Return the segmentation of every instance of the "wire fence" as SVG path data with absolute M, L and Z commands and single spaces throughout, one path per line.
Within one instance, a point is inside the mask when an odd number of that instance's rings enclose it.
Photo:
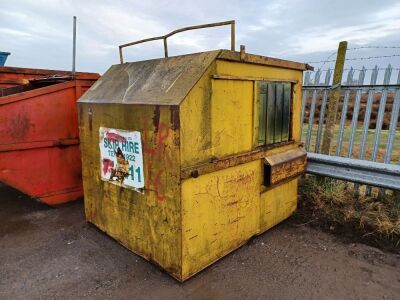
M 348 51 L 361 50 L 369 50 L 374 49 L 374 50 L 378 49 L 379 50 L 396 49 L 400 49 L 400 46 L 361 46 L 357 47 L 354 47 L 345 49 Z M 344 60 L 348 61 L 363 60 L 367 60 L 385 58 L 399 57 L 400 53 L 393 53 L 395 54 L 383 55 L 368 56 L 362 57 L 357 57 L 347 58 Z M 312 64 L 321 64 L 322 62 L 323 66 L 326 63 L 334 62 L 337 60 L 331 59 L 335 54 L 336 56 L 337 52 L 336 51 L 329 54 L 329 55 L 325 60 L 315 61 L 310 61 L 305 63 Z
M 341 96 L 338 106 L 334 136 L 330 152 L 336 156 L 359 159 L 388 164 L 400 164 L 400 124 L 399 120 L 400 102 L 400 68 L 393 68 L 390 64 L 385 68 L 378 68 L 378 66 L 369 69 L 364 66 L 358 69 L 352 68 L 345 69 L 341 89 Z M 323 71 L 321 67 L 314 72 L 308 71 L 304 73 L 304 79 L 302 101 L 302 138 L 305 143 L 306 151 L 320 153 L 326 115 L 326 111 L 332 84 L 333 71 L 329 68 Z M 350 48 L 346 50 L 368 49 L 372 47 L 365 47 Z M 371 187 L 366 187 L 366 193 L 371 194 Z M 386 49 L 396 49 L 400 47 L 380 47 Z

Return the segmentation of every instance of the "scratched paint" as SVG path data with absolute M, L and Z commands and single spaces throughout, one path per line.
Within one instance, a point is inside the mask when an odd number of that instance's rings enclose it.
M 28 113 L 22 109 L 18 113 L 11 118 L 10 127 L 6 128 L 6 132 L 3 133 L 6 134 L 18 139 L 23 139 L 29 133 L 30 127 L 31 126 L 30 121 L 28 117 Z
M 273 189 L 266 191 L 261 194 L 260 203 L 261 220 L 260 221 L 260 232 L 263 232 L 284 220 L 290 216 L 297 208 L 297 195 L 298 179 L 293 179 L 293 180 L 278 186 Z
M 181 237 L 179 231 L 181 220 L 180 212 L 179 159 L 179 145 L 174 141 L 179 139 L 179 134 L 172 129 L 170 107 L 160 106 L 158 116 L 154 118 L 155 106 L 116 104 L 103 104 L 99 105 L 82 103 L 79 110 L 80 114 L 80 130 L 82 157 L 85 157 L 83 165 L 83 172 L 85 196 L 85 213 L 88 220 L 117 240 L 129 249 L 162 266 L 175 276 L 180 278 L 180 249 L 176 245 L 181 245 Z M 99 133 L 99 127 L 116 128 L 130 132 L 137 131 L 141 133 L 143 154 L 144 180 L 143 194 L 101 180 L 100 175 L 104 168 L 112 167 L 113 162 L 107 161 L 100 163 Z M 92 108 L 92 130 L 89 130 L 89 121 L 86 114 Z
M 166 149 L 166 142 L 170 135 L 170 128 L 164 123 L 159 121 L 159 112 L 156 108 L 155 112 L 155 116 L 153 118 L 154 131 L 156 134 L 156 145 L 151 147 L 148 146 L 149 142 L 149 139 L 146 120 L 145 119 L 143 123 L 144 129 L 144 146 L 143 150 L 145 157 L 145 169 L 149 175 L 146 179 L 146 185 L 147 189 L 152 190 L 156 193 L 157 200 L 161 202 L 165 201 L 166 197 L 165 192 L 165 188 L 161 179 L 163 175 L 166 171 L 165 168 L 160 168 L 161 162 L 166 162 L 167 168 L 172 168 L 174 165 L 171 158 L 169 153 L 165 151 Z M 157 169 L 153 167 L 157 165 Z M 153 169 L 153 173 L 149 172 Z
M 232 250 L 246 240 L 257 233 L 259 221 L 259 212 L 261 177 L 261 165 L 258 160 L 246 164 L 204 175 L 194 179 L 190 179 L 182 181 L 182 194 L 183 228 L 191 230 L 183 232 L 183 277 L 190 276 Z

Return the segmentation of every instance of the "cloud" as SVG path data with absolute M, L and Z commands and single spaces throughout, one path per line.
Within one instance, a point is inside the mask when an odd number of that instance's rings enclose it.
M 338 41 L 345 40 L 358 45 L 364 45 L 372 43 L 386 37 L 399 34 L 400 30 L 400 4 L 399 4 L 390 9 L 385 9 L 376 13 L 372 13 L 368 19 L 371 21 L 365 24 L 360 24 L 348 26 L 337 27 L 323 26 L 318 26 L 303 31 L 288 42 L 291 53 L 295 52 L 298 54 L 305 54 L 324 51 L 328 51 L 336 49 L 338 44 Z M 283 56 L 288 53 L 288 51 L 282 51 Z
M 252 1 L 226 0 L 179 1 L 155 0 L 142 1 L 136 0 L 85 0 L 39 0 L 31 1 L 16 0 L 0 2 L 0 51 L 12 52 L 7 65 L 30 67 L 60 69 L 69 69 L 71 64 L 72 34 L 72 15 L 78 15 L 77 64 L 78 70 L 103 72 L 112 64 L 118 63 L 119 59 L 117 46 L 132 41 L 165 34 L 177 28 L 192 25 L 232 19 L 237 19 L 236 34 L 237 45 L 245 44 L 249 52 L 259 54 L 305 61 L 321 59 L 336 49 L 339 40 L 347 40 L 352 44 L 360 45 L 375 44 L 400 44 L 400 4 L 393 0 L 383 2 L 358 0 L 354 1 L 302 0 L 295 1 L 281 0 L 256 0 Z M 230 38 L 229 27 L 221 27 L 193 31 L 179 34 L 168 39 L 170 55 L 224 48 L 230 48 Z M 163 56 L 162 40 L 126 48 L 123 53 L 128 61 L 146 59 Z

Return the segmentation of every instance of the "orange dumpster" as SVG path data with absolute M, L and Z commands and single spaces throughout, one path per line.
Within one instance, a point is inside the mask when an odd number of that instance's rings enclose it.
M 82 196 L 81 160 L 80 155 L 76 102 L 85 91 L 99 78 L 99 74 L 93 73 L 75 73 L 75 76 L 71 76 L 71 72 L 20 68 L 0 67 L 0 181 L 50 205 L 58 204 L 74 200 Z

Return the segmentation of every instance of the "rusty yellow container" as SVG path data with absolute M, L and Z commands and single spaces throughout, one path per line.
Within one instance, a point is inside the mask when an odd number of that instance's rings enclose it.
M 305 169 L 306 157 L 300 142 L 300 124 L 302 71 L 306 69 L 305 64 L 225 50 L 208 52 L 114 65 L 102 76 L 78 102 L 86 219 L 137 254 L 159 265 L 179 281 L 184 281 L 243 244 L 254 236 L 260 234 L 291 215 L 296 210 L 298 177 Z

